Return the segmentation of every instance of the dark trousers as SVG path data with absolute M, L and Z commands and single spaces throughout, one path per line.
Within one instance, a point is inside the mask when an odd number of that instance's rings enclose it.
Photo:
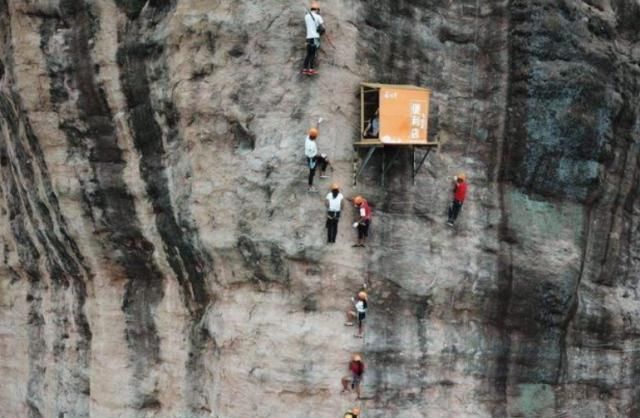
M 369 220 L 365 220 L 364 222 L 358 224 L 357 228 L 358 234 L 358 239 L 363 240 L 368 237 L 369 233 L 370 222 Z
M 315 175 L 315 171 L 318 166 L 320 166 L 321 173 L 325 172 L 327 168 L 329 163 L 327 159 L 323 158 L 320 154 L 312 158 L 307 158 L 308 168 L 309 166 L 309 171 L 308 184 L 310 188 L 313 184 L 313 180 Z
M 304 69 L 313 69 L 314 65 L 314 62 L 317 50 L 318 49 L 317 44 L 315 39 L 307 39 L 307 54 L 304 61 Z
M 450 207 L 449 206 L 448 216 L 448 220 L 451 224 L 452 223 L 456 220 L 459 214 L 463 204 L 463 202 L 458 201 L 454 199 Z
M 307 161 L 309 169 L 308 184 L 310 188 L 313 184 L 313 180 L 315 175 L 315 171 L 317 166 L 316 158 L 318 157 L 314 157 L 312 158 L 307 158 Z
M 336 237 L 337 237 L 338 225 L 340 214 L 339 210 L 335 212 L 333 211 L 328 211 L 327 221 L 326 222 L 328 241 L 330 243 L 335 243 Z

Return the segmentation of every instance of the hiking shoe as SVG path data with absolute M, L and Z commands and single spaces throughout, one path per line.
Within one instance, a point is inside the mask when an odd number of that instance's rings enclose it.
M 309 69 L 308 71 L 307 69 L 307 74 L 310 75 L 317 75 L 318 73 L 318 71 L 314 69 Z
M 345 322 L 344 325 L 347 326 L 354 326 L 354 323 L 352 322 Z
M 452 227 L 454 226 L 454 223 L 450 221 L 447 221 L 446 224 L 447 226 Z
M 309 74 L 309 70 L 307 69 L 303 69 L 301 72 L 302 74 L 307 75 Z
M 320 175 L 321 180 L 322 179 L 326 179 L 330 177 L 329 176 L 325 175 Z
M 314 187 L 313 186 L 309 188 L 308 191 L 309 192 L 317 192 L 318 190 Z

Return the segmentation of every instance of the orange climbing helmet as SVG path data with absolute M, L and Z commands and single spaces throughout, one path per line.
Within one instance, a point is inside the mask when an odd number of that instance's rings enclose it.
M 313 10 L 318 10 L 320 9 L 320 5 L 318 1 L 312 1 L 310 5 L 310 9 Z
M 364 201 L 364 198 L 361 196 L 356 196 L 353 201 L 356 206 L 360 206 Z
M 354 407 L 353 409 L 352 407 L 351 413 L 358 415 L 360 414 L 360 408 L 358 407 Z
M 461 172 L 459 173 L 458 173 L 456 177 L 457 179 L 458 180 L 464 182 L 466 180 L 466 176 L 465 173 Z
M 358 294 L 358 298 L 362 300 L 367 301 L 368 297 L 367 293 L 364 291 L 360 291 Z
M 354 354 L 352 358 L 353 361 L 361 362 L 362 360 L 361 356 L 358 354 Z
M 338 190 L 340 189 L 339 184 L 334 182 L 330 186 L 330 190 Z
M 311 128 L 309 131 L 309 136 L 312 140 L 313 139 L 317 138 L 318 134 L 318 129 L 316 128 Z

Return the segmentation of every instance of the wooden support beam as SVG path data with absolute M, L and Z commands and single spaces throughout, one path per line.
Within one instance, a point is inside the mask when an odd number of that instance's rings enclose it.
M 370 148 L 364 160 L 355 174 L 354 183 L 355 184 L 357 183 L 357 179 L 364 169 L 370 160 L 374 153 L 377 148 L 375 147 L 371 147 L 373 148 Z
M 361 112 L 360 123 L 361 121 L 360 127 L 360 131 L 359 136 L 363 136 L 364 134 L 364 110 L 365 106 L 364 105 L 364 88 L 365 87 L 361 86 L 361 107 L 360 105 Z
M 429 147 L 422 158 L 416 168 L 415 163 L 415 157 L 413 160 L 414 164 L 413 171 L 413 181 L 415 185 L 415 178 L 425 161 L 432 149 L 433 148 Z
M 387 165 L 385 161 L 386 153 L 386 149 L 384 149 L 383 161 L 382 172 L 382 176 L 381 183 L 382 187 L 384 187 L 385 181 L 385 177 L 390 168 L 391 168 L 397 159 L 397 158 L 401 152 L 401 148 L 396 148 L 388 164 Z

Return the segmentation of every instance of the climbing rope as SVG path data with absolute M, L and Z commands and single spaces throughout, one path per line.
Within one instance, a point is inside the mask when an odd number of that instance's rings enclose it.
M 479 23 L 480 5 L 480 1 L 476 0 L 476 12 L 474 22 L 474 41 L 473 45 L 475 46 L 474 56 L 472 61 L 471 72 L 471 94 L 470 99 L 472 108 L 471 109 L 471 123 L 467 137 L 464 154 L 464 164 L 466 168 L 470 140 L 475 130 L 476 112 L 475 96 L 476 84 L 476 65 L 478 57 L 478 43 Z

